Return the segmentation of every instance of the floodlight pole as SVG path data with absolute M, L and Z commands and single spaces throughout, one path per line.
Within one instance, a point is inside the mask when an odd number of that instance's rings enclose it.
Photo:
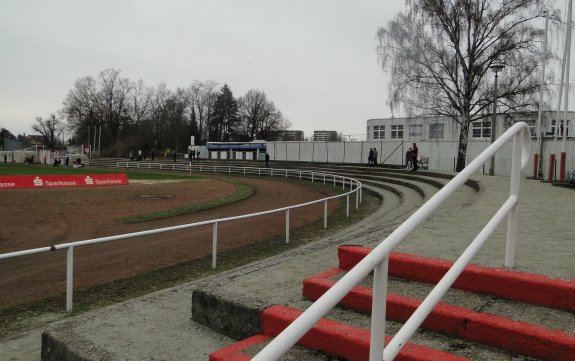
M 495 64 L 489 67 L 495 74 L 494 88 L 493 111 L 493 115 L 491 123 L 491 144 L 495 143 L 496 137 L 496 125 L 497 109 L 498 87 L 498 72 L 502 71 L 504 67 L 503 65 L 495 65 Z M 489 175 L 494 177 L 495 154 L 491 158 L 490 164 Z

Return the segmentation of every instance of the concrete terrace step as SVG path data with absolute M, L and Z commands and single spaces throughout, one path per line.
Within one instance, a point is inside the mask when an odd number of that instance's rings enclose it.
M 529 359 L 533 357 L 544 360 L 570 360 L 575 351 L 575 335 L 565 330 L 557 330 L 502 316 L 480 312 L 456 305 L 440 303 L 421 326 L 425 329 L 458 338 L 465 342 L 484 345 L 523 355 Z M 368 320 L 357 321 L 357 316 L 332 311 L 331 315 L 334 319 L 323 319 L 299 341 L 299 345 L 333 356 L 349 360 L 367 360 L 369 351 Z M 260 307 L 257 312 L 260 316 L 258 321 L 252 321 L 252 334 L 256 328 L 258 335 L 223 348 L 210 355 L 210 360 L 248 360 L 259 351 L 270 338 L 277 335 L 302 312 L 292 307 L 275 305 Z M 567 298 L 567 302 L 555 303 L 562 309 L 572 302 L 573 294 L 563 281 L 537 275 L 526 277 L 524 273 L 473 265 L 483 271 L 466 274 L 469 279 L 465 287 L 471 291 L 483 291 L 487 285 L 481 278 L 495 276 L 492 287 L 496 289 L 503 287 L 502 293 L 509 291 L 517 300 L 516 289 L 507 286 L 506 281 L 518 284 L 535 281 L 539 284 L 544 280 L 548 285 L 544 292 L 553 293 L 554 289 Z M 440 277 L 446 270 L 449 262 L 408 255 L 401 254 L 390 257 L 390 272 L 403 277 L 430 280 Z M 216 322 L 210 315 L 217 314 L 217 319 L 250 314 L 237 308 L 223 316 L 221 301 L 206 301 L 206 293 L 197 290 L 194 294 L 193 311 L 196 307 L 194 320 L 201 322 L 209 320 L 206 324 L 213 327 Z M 433 344 L 437 349 L 412 344 L 396 359 L 423 360 L 465 359 L 460 355 L 453 355 L 439 349 L 448 350 L 453 346 L 446 345 L 444 340 Z M 392 321 L 405 322 L 422 301 L 417 298 L 389 292 L 387 303 L 387 318 Z M 344 269 L 334 269 L 304 279 L 303 296 L 313 300 L 317 299 L 335 283 L 335 278 L 344 273 Z M 356 287 L 340 303 L 341 307 L 369 315 L 371 311 L 372 289 L 361 285 Z M 350 268 L 368 253 L 369 248 L 353 246 L 341 246 L 338 251 L 341 268 Z M 473 359 L 497 360 L 518 359 L 514 356 L 499 354 L 495 351 L 487 351 L 483 354 L 470 350 Z M 226 333 L 235 327 L 216 325 Z M 299 359 L 296 356 L 287 356 L 281 360 Z M 238 323 L 243 326 L 251 324 L 244 319 Z M 569 330 L 571 326 L 568 320 L 564 328 Z M 572 315 L 567 312 L 563 315 L 569 319 Z M 351 325 L 346 322 L 358 323 L 360 327 Z M 219 296 L 209 293 L 208 298 Z M 482 346 L 470 346 L 476 349 Z
M 488 294 L 507 299 L 535 304 L 572 312 L 575 312 L 575 280 L 565 280 L 531 273 L 510 271 L 505 269 L 481 266 L 471 264 L 464 271 L 452 287 L 458 289 Z M 434 258 L 429 258 L 400 253 L 391 253 L 389 264 L 389 276 L 429 283 L 437 283 L 454 263 L 452 262 Z M 349 270 L 365 257 L 372 249 L 360 246 L 342 246 L 338 248 L 339 268 Z
M 340 322 L 324 318 L 300 340 L 298 344 L 312 350 L 317 350 L 329 355 L 352 361 L 368 360 L 370 332 L 364 329 L 348 325 Z M 269 337 L 276 336 L 294 321 L 302 312 L 294 308 L 277 305 L 264 309 L 261 315 L 262 333 L 214 352 L 210 356 L 210 361 L 217 361 L 248 360 L 255 355 L 257 349 L 250 352 L 250 348 L 258 344 L 268 341 Z M 451 361 L 467 359 L 426 347 L 419 346 L 409 342 L 399 354 L 396 360 L 425 361 L 440 360 Z M 389 342 L 391 338 L 386 336 L 385 342 Z
M 505 317 L 477 312 L 466 308 L 443 303 L 439 303 L 421 326 L 425 329 L 460 338 L 466 341 L 479 343 L 533 357 L 552 360 L 568 360 L 569 355 L 575 354 L 575 335 L 570 333 L 557 330 L 552 330 L 541 326 L 515 320 Z M 421 299 L 405 296 L 395 293 L 387 293 L 386 319 L 405 322 L 421 303 Z M 345 271 L 338 269 L 333 269 L 320 274 L 304 279 L 303 296 L 315 301 L 337 282 L 331 277 L 342 275 Z M 364 286 L 357 286 L 338 304 L 348 309 L 367 314 L 371 314 L 372 300 L 372 289 Z

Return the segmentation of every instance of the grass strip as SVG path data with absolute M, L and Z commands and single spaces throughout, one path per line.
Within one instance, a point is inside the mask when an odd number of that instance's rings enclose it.
M 255 188 L 242 182 L 229 180 L 223 180 L 238 186 L 238 191 L 231 195 L 207 202 L 198 204 L 192 204 L 185 206 L 157 212 L 127 217 L 120 219 L 121 223 L 131 224 L 164 219 L 184 215 L 190 214 L 215 208 L 231 204 L 249 198 L 256 192 Z
M 134 276 L 104 284 L 74 290 L 74 308 L 72 316 L 134 298 L 160 290 L 197 280 L 207 276 L 230 270 L 255 261 L 267 258 L 332 235 L 371 215 L 382 205 L 381 195 L 364 188 L 361 207 L 349 213 L 351 217 L 346 217 L 345 201 L 340 202 L 338 208 L 329 215 L 329 228 L 323 229 L 323 219 L 296 229 L 290 229 L 290 243 L 285 244 L 285 235 L 281 234 L 246 246 L 218 253 L 217 269 L 211 270 L 211 256 L 206 256 L 170 266 L 138 274 Z M 51 318 L 60 319 L 68 315 L 64 312 L 66 301 L 66 294 L 61 295 L 20 305 L 0 309 L 0 340 L 28 329 L 45 326 L 45 314 L 52 314 Z

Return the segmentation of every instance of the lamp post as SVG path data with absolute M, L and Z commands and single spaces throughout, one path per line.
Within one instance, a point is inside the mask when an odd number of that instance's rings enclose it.
M 496 138 L 496 123 L 497 109 L 498 87 L 498 72 L 503 70 L 504 66 L 499 64 L 497 65 L 493 65 L 489 68 L 495 73 L 494 88 L 493 111 L 493 115 L 491 123 L 491 144 L 493 144 Z M 490 164 L 489 175 L 494 177 L 494 171 L 495 157 L 494 154 L 491 158 Z

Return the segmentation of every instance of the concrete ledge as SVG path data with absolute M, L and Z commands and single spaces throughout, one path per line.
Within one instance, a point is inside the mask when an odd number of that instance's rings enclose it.
M 207 288 L 195 289 L 192 295 L 192 320 L 208 327 L 217 332 L 238 340 L 262 333 L 260 314 L 264 309 L 270 306 L 270 304 L 259 299 L 242 295 L 226 293 L 222 288 L 212 287 Z
M 120 358 L 106 350 L 100 349 L 95 345 L 87 340 L 71 332 L 64 329 L 53 329 L 42 332 L 41 361 L 113 361 L 120 360 Z

